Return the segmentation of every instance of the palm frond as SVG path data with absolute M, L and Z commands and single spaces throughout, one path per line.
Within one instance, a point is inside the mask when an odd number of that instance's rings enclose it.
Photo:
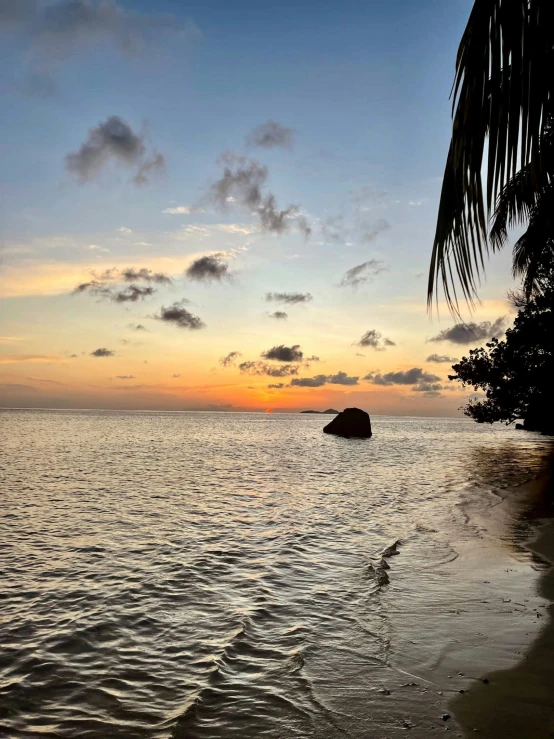
M 472 302 L 489 247 L 487 234 L 488 220 L 500 194 L 520 169 L 524 171 L 530 187 L 537 192 L 541 190 L 541 159 L 540 142 L 554 110 L 554 4 L 553 0 L 476 0 L 458 50 L 453 91 L 453 132 L 447 160 L 441 195 L 428 284 L 428 302 L 432 302 L 438 283 L 442 282 L 447 300 L 452 308 L 458 304 L 452 280 L 454 273 L 458 278 L 463 296 Z M 494 249 L 501 245 L 503 231 L 499 220 L 499 229 L 490 245 Z M 506 214 L 506 225 L 517 212 L 518 202 Z M 486 182 L 483 186 L 481 172 L 486 163 Z M 485 162 L 485 146 L 488 140 L 488 150 Z

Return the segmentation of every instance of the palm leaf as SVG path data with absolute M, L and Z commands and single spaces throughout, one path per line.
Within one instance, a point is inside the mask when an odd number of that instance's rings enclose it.
M 440 280 L 451 308 L 458 306 L 453 276 L 458 278 L 462 294 L 469 302 L 473 300 L 489 248 L 488 231 L 489 216 L 503 190 L 521 169 L 529 187 L 538 193 L 543 186 L 540 144 L 554 109 L 554 4 L 553 0 L 476 0 L 458 50 L 453 91 L 453 132 L 445 170 L 429 275 L 428 302 L 432 301 Z M 530 201 L 527 196 L 520 210 L 506 212 L 507 225 L 515 212 L 524 213 Z M 490 245 L 494 250 L 503 244 L 499 220 L 499 230 Z M 484 188 L 481 172 L 486 163 L 486 182 Z M 486 142 L 488 146 L 486 161 L 484 156 Z

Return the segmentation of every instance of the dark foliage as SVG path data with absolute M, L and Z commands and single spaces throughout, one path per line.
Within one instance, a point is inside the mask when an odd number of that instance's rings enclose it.
M 524 419 L 526 428 L 554 434 L 554 267 L 547 274 L 543 273 L 541 292 L 532 297 L 518 312 L 513 328 L 507 330 L 505 340 L 492 339 L 484 348 L 474 349 L 458 363 L 453 366 L 455 373 L 448 378 L 486 393 L 486 400 L 471 400 L 464 409 L 465 414 L 482 423 L 492 423 L 496 421 L 512 422 L 517 419 Z

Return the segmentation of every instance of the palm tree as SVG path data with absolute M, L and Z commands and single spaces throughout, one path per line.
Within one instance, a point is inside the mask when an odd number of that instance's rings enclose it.
M 429 275 L 428 300 L 430 304 L 441 280 L 450 307 L 456 309 L 458 298 L 454 279 L 457 275 L 463 297 L 471 303 L 476 295 L 476 289 L 489 247 L 495 252 L 505 243 L 507 227 L 535 216 L 537 230 L 546 226 L 546 202 L 553 203 L 550 187 L 554 174 L 553 157 L 546 154 L 550 122 L 554 120 L 554 0 L 475 0 L 458 52 L 453 90 L 453 132 L 445 170 Z M 527 241 L 522 243 L 518 261 L 518 270 L 531 263 L 537 231 L 531 221 Z M 489 235 L 489 219 L 494 210 L 496 229 Z M 485 187 L 481 176 L 484 164 L 486 168 Z M 542 197 L 545 207 L 538 207 Z

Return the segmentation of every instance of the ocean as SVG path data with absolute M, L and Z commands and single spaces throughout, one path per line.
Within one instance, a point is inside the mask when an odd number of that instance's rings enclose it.
M 250 738 L 306 738 L 364 737 L 427 736 L 443 727 L 449 700 L 466 678 L 477 679 L 480 671 L 513 665 L 540 627 L 539 609 L 545 606 L 534 585 L 542 564 L 522 545 L 532 532 L 533 503 L 517 492 L 543 472 L 550 440 L 502 426 L 481 426 L 465 419 L 372 416 L 373 439 L 346 440 L 321 433 L 328 416 L 292 414 L 0 410 L 2 432 L 0 466 L 0 737 Z M 373 568 L 381 549 L 398 540 L 398 554 L 389 558 L 388 584 L 379 581 Z

